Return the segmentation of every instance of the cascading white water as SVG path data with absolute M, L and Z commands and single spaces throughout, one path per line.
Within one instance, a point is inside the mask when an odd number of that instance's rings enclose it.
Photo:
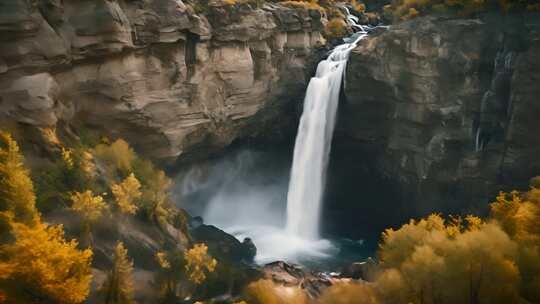
M 310 80 L 304 101 L 304 106 L 295 143 L 293 162 L 287 198 L 287 232 L 303 239 L 315 240 L 319 238 L 319 225 L 321 204 L 324 191 L 326 169 L 332 140 L 339 97 L 343 77 L 350 52 L 354 49 L 359 41 L 366 37 L 370 27 L 357 24 L 358 19 L 347 11 L 347 21 L 350 26 L 359 30 L 349 41 L 353 41 L 340 45 L 333 50 L 327 59 L 319 63 L 315 76 Z

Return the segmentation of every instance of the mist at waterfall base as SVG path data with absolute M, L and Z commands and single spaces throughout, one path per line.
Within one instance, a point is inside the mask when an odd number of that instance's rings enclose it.
M 361 240 L 354 240 L 323 234 L 324 240 L 306 240 L 290 234 L 286 229 L 286 205 L 292 154 L 291 148 L 275 147 L 270 149 L 246 148 L 232 149 L 221 157 L 191 166 L 178 174 L 175 179 L 174 196 L 191 215 L 203 217 L 205 224 L 213 225 L 233 235 L 242 241 L 244 237 L 250 237 L 257 247 L 256 263 L 262 264 L 278 260 L 283 260 L 321 269 L 333 269 L 337 266 L 364 259 L 370 253 Z

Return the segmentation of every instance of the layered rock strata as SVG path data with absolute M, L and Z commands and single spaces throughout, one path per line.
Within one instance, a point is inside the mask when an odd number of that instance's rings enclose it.
M 92 0 L 70 1 L 48 0 L 16 0 L 0 2 L 0 126 L 25 131 L 20 137 L 38 147 L 54 148 L 63 137 L 77 137 L 88 130 L 114 137 L 123 137 L 145 156 L 170 163 L 186 155 L 215 151 L 237 138 L 255 133 L 277 116 L 273 109 L 288 99 L 300 99 L 306 84 L 304 68 L 314 48 L 324 43 L 321 33 L 324 20 L 317 10 L 293 9 L 266 3 L 260 9 L 249 4 L 229 5 L 210 4 L 204 12 L 196 12 L 190 5 L 179 0 Z

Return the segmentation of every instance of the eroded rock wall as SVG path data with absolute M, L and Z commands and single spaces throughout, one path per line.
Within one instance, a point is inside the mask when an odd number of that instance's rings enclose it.
M 484 210 L 496 191 L 505 187 L 526 187 L 528 178 L 540 174 L 540 137 L 536 130 L 540 129 L 540 21 L 538 14 L 518 16 L 488 16 L 478 19 L 451 19 L 439 17 L 422 18 L 393 26 L 388 30 L 367 39 L 352 53 L 348 67 L 345 93 L 346 98 L 341 105 L 339 135 L 357 145 L 358 161 L 370 163 L 373 170 L 396 184 L 402 190 L 404 203 L 423 213 L 431 211 L 473 211 Z
M 184 156 L 203 154 L 227 145 L 236 138 L 256 133 L 266 124 L 273 124 L 278 112 L 269 110 L 291 99 L 301 99 L 306 84 L 305 67 L 314 49 L 324 43 L 321 33 L 324 21 L 317 10 L 292 9 L 268 4 L 258 8 L 245 4 L 230 6 L 211 6 L 205 14 L 195 12 L 191 6 L 179 0 L 89 0 L 71 1 L 49 0 L 15 0 L 0 2 L 0 126 L 24 131 L 23 139 L 37 147 L 54 148 L 63 137 L 76 137 L 80 128 L 95 130 L 113 137 L 123 137 L 145 156 L 171 163 Z

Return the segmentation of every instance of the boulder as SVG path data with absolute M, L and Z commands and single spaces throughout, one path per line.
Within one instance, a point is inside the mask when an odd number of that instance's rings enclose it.
M 290 264 L 283 261 L 277 261 L 265 265 L 262 269 L 262 277 L 271 280 L 275 283 L 287 286 L 296 286 L 304 290 L 310 298 L 317 298 L 322 292 L 326 288 L 332 285 L 336 281 L 341 279 L 335 278 L 328 274 L 323 272 L 311 271 L 298 265 Z
M 356 262 L 352 263 L 343 269 L 341 276 L 345 278 L 351 278 L 355 280 L 373 281 L 375 277 L 375 273 L 377 265 L 375 261 L 371 258 L 369 258 L 365 261 L 361 262 Z
M 246 262 L 248 263 L 253 262 L 254 254 L 256 251 L 256 247 L 250 240 L 241 242 L 233 236 L 228 234 L 222 230 L 212 225 L 205 225 L 203 224 L 191 230 L 190 233 L 195 243 L 205 243 L 208 247 L 209 253 L 218 259 L 225 259 L 229 262 L 236 263 Z

